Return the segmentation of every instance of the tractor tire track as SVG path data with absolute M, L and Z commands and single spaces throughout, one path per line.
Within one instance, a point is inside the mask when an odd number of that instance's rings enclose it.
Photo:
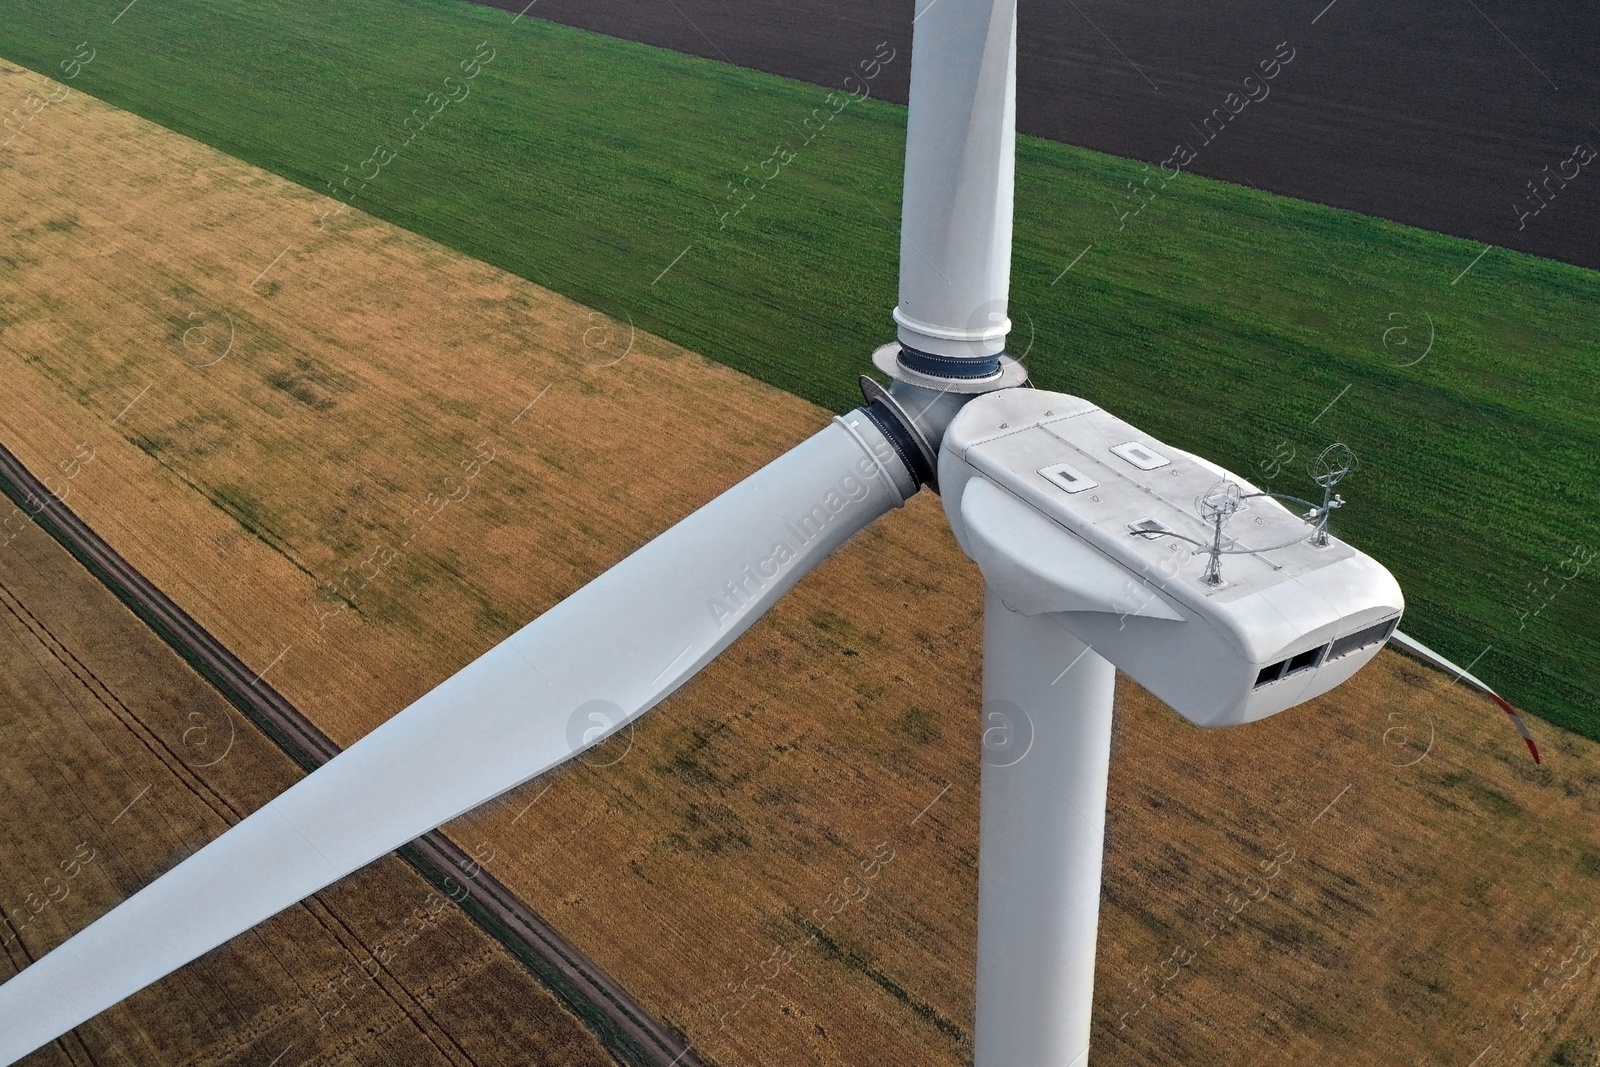
M 24 633 L 41 647 L 53 663 L 84 691 L 166 768 L 182 787 L 231 828 L 250 813 L 238 809 L 192 769 L 190 765 L 67 645 L 10 590 L 0 583 L 0 605 L 22 626 Z M 372 980 L 379 991 L 390 999 L 402 1018 L 438 1051 L 442 1059 L 458 1067 L 463 1060 L 471 1067 L 478 1067 L 475 1061 L 423 1003 L 384 965 L 379 966 L 388 983 Z M 356 960 L 372 950 L 338 913 L 314 897 L 302 902 L 306 911 L 330 939 Z M 52 677 L 64 699 L 77 706 L 65 689 Z M 71 1035 L 94 1063 L 81 1037 Z M 46 663 L 35 660 L 44 674 L 52 674 Z M 441 1038 L 460 1055 L 453 1055 L 439 1043 Z M 19 939 L 28 963 L 36 962 Z M 65 1050 L 65 1037 L 57 1042 Z
M 634 1067 L 705 1067 L 683 1038 L 652 1017 L 630 994 L 461 849 L 437 829 L 396 851 L 432 885 L 458 904 L 483 931 L 507 948 L 516 959 L 559 998 L 621 1063 Z M 340 753 L 336 743 L 116 552 L 79 517 L 52 494 L 9 450 L 0 444 L 0 491 L 31 515 L 35 524 L 62 546 L 308 774 Z

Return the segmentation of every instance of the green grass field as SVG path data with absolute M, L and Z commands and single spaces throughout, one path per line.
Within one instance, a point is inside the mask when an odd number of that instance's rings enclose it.
M 1493 248 L 1460 280 L 1482 245 L 1185 175 L 1119 228 L 1115 204 L 1143 165 L 1026 137 L 1019 145 L 1012 343 L 1041 387 L 1083 394 L 1161 436 L 1283 490 L 1308 495 L 1305 461 L 1330 441 L 1345 440 L 1363 460 L 1335 529 L 1391 566 L 1409 594 L 1408 630 L 1465 664 L 1486 650 L 1475 670 L 1533 712 L 1600 739 L 1600 604 L 1593 564 L 1572 575 L 1597 548 L 1600 274 Z M 827 90 L 450 0 L 142 0 L 112 23 L 127 0 L 88 0 L 70 7 L 22 0 L 0 26 L 0 55 L 54 77 L 85 41 L 95 57 L 71 85 L 319 191 L 408 138 L 401 122 L 454 75 L 482 41 L 496 51 L 461 102 L 448 104 L 354 201 L 355 205 L 839 411 L 851 406 L 871 348 L 892 338 L 904 109 L 872 100 L 850 105 L 806 145 L 800 125 Z M 730 179 L 757 171 L 780 142 L 798 155 L 724 230 L 717 220 Z

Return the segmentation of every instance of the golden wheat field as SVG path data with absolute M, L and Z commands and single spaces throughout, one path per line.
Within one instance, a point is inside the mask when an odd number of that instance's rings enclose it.
M 294 782 L 303 773 L 60 547 L 38 530 L 27 530 L 0 550 L 0 787 L 2 868 L 0 976 L 8 977 Z M 507 954 L 397 857 L 390 856 L 154 986 L 27 1059 L 30 1064 L 160 1063 L 177 1064 L 267 1063 L 284 1052 L 286 1062 L 482 1065 L 497 1064 L 604 1065 L 612 1062 L 587 1030 Z
M 4 153 L 0 220 L 13 235 L 0 262 L 0 437 L 124 555 L 342 744 L 349 743 L 699 504 L 822 426 L 828 413 L 631 328 L 626 307 L 599 314 L 76 93 L 42 113 Z M 620 740 L 451 824 L 457 840 L 495 842 L 494 873 L 718 1065 L 965 1064 L 971 1057 L 979 761 L 980 583 L 927 493 L 867 531 L 807 579 L 720 660 Z M 1549 758 L 1537 769 L 1497 709 L 1388 653 L 1330 697 L 1243 729 L 1201 733 L 1129 684 L 1119 691 L 1094 1035 L 1096 1064 L 1510 1064 L 1593 1063 L 1600 1050 L 1600 981 L 1586 954 L 1600 936 L 1600 747 L 1533 722 Z M 874 882 L 817 937 L 812 918 L 872 856 L 894 856 Z M 1274 856 L 1279 874 L 1210 941 L 1202 924 Z M 165 984 L 94 1026 L 159 1027 Z M 0 65 L 0 86 L 43 81 Z

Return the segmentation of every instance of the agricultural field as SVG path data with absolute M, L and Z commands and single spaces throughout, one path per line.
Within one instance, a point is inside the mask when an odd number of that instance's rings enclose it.
M 844 411 L 871 349 L 891 337 L 904 109 L 872 99 L 829 98 L 820 88 L 452 0 L 355 0 L 340 4 L 182 0 L 134 6 L 94 0 L 67 11 L 32 1 L 8 13 L 0 54 L 321 193 L 335 193 L 366 211 L 825 407 Z M 1083 394 L 1166 439 L 1287 492 L 1304 492 L 1307 458 L 1340 439 L 1362 458 L 1341 529 L 1394 569 L 1409 594 L 1409 629 L 1542 716 L 1599 737 L 1600 631 L 1586 623 L 1600 608 L 1593 566 L 1600 445 L 1594 272 L 1184 174 L 1168 182 L 1160 168 L 1026 137 L 1019 146 L 1012 343 L 1040 386 Z M 264 294 L 286 280 L 328 231 L 299 223 L 238 268 Z M 908 59 L 864 41 L 852 92 L 862 94 Z M 45 104 L 8 146 L 6 163 L 49 142 L 58 106 Z M 325 400 L 348 383 L 280 367 L 291 388 Z M 24 115 L 37 110 L 18 81 L 11 94 Z M 391 339 L 381 320 L 368 337 Z
M 120 552 L 339 741 L 348 744 L 687 511 L 824 424 L 828 411 L 652 335 L 76 92 L 46 109 L 6 156 L 8 269 L 0 281 L 0 373 L 11 386 L 0 437 Z M 868 531 L 808 578 L 723 657 L 629 733 L 446 827 L 455 841 L 495 846 L 493 872 L 715 1065 L 910 1063 L 957 1066 L 970 1059 L 979 751 L 979 577 L 951 540 L 934 497 L 924 494 Z M 1388 653 L 1331 697 L 1237 731 L 1197 732 L 1131 685 L 1119 691 L 1094 1042 L 1098 1064 L 1469 1063 L 1498 1067 L 1593 1058 L 1600 979 L 1591 963 L 1600 873 L 1600 745 L 1534 718 L 1548 760 L 1536 769 L 1497 709 Z M 211 965 L 204 960 L 96 1025 L 121 1034 L 167 1016 L 170 990 Z M 50 90 L 32 73 L 0 66 L 0 88 Z M 67 835 L 52 811 L 13 824 Z M 543 1038 L 510 1035 L 506 1049 L 525 1054 Z M 369 894 L 361 875 L 333 893 Z M 42 539 L 25 526 L 7 551 Z
M 1525 183 L 1545 180 L 1578 142 L 1600 147 L 1600 69 L 1591 59 L 1600 48 L 1600 11 L 1583 0 L 1531 0 L 1442 5 L 1426 0 L 1391 0 L 1382 4 L 1283 3 L 1279 0 L 1146 1 L 1076 0 L 1069 4 L 1020 0 L 1016 124 L 1026 134 L 1157 164 L 1233 91 L 1242 88 L 1258 97 L 1191 166 L 1194 173 L 1600 269 L 1600 183 L 1569 171 L 1538 194 L 1553 201 L 1549 213 L 1539 210 Z M 541 0 L 533 10 L 543 19 L 834 88 L 880 40 L 904 54 L 910 49 L 913 2 L 868 5 L 844 0 Z M 903 104 L 908 96 L 909 65 L 895 64 L 873 83 L 873 96 Z M 1258 65 L 1283 45 L 1294 51 L 1292 70 L 1263 89 Z M 512 13 L 524 11 L 528 0 L 479 0 Z
M 7 815 L 0 836 L 1 982 L 296 781 L 301 770 L 248 723 L 53 540 L 30 527 L 0 551 L 0 803 Z M 33 1067 L 83 1063 L 266 1064 L 282 1053 L 291 1064 L 608 1065 L 613 1062 L 580 1023 L 502 949 L 397 857 L 391 855 L 134 997 L 24 1061 Z

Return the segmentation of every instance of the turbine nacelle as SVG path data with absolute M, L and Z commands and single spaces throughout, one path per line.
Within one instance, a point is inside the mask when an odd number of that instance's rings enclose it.
M 1350 677 L 1374 656 L 1397 626 L 1405 602 L 1397 582 L 1381 564 L 1333 536 L 1318 544 L 1319 526 L 1217 465 L 1161 442 L 1082 398 L 1031 389 L 1009 389 L 978 397 L 962 408 L 943 436 L 938 476 L 947 515 L 961 547 L 978 563 L 986 581 L 1006 605 L 1025 616 L 1046 615 L 1199 726 L 1214 727 L 1252 722 L 1323 694 Z

